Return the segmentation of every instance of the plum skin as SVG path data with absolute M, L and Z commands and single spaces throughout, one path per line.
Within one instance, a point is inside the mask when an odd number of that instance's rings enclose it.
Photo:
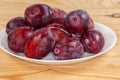
M 90 18 L 87 25 L 88 27 L 88 31 L 90 29 L 94 29 L 94 21 Z
M 52 27 L 61 28 L 66 31 L 66 26 L 58 23 L 51 23 L 53 24 L 49 24 L 45 27 Z
M 104 42 L 105 44 L 104 38 L 101 32 L 98 31 L 93 29 L 90 29 L 90 30 L 86 32 L 80 40 L 84 47 L 85 51 L 91 53 L 95 54 L 101 51 L 104 46 Z
M 22 26 L 24 27 L 20 27 L 13 30 L 9 33 L 7 38 L 8 44 L 8 46 L 12 51 L 17 52 L 24 52 L 24 47 L 26 42 L 33 33 L 33 29 L 31 27 L 27 26 Z
M 80 41 L 78 40 L 80 39 L 72 38 L 65 38 L 57 42 L 54 48 L 53 53 L 56 59 L 60 60 L 64 60 L 75 59 L 80 58 L 82 56 L 84 52 L 83 47 Z

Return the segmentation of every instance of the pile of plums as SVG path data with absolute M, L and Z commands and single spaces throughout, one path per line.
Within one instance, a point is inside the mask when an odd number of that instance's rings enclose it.
M 75 10 L 68 13 L 68 14 L 64 11 L 60 9 L 56 8 L 52 8 L 49 6 L 45 4 L 35 4 L 26 8 L 24 13 L 24 17 L 16 17 L 12 19 L 7 23 L 6 27 L 6 31 L 8 35 L 7 39 L 8 45 L 9 48 L 13 51 L 17 53 L 24 53 L 26 57 L 31 58 L 37 59 L 41 59 L 43 58 L 52 51 L 54 56 L 57 60 L 64 60 L 80 58 L 85 53 L 83 52 L 87 52 L 91 54 L 96 54 L 100 52 L 104 45 L 104 38 L 102 34 L 98 31 L 94 29 L 94 23 L 93 21 L 87 12 L 83 10 Z

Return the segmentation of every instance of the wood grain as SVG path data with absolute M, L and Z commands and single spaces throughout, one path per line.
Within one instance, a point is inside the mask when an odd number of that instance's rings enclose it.
M 115 31 L 116 34 L 118 39 L 116 45 L 109 51 L 105 54 L 103 55 L 88 61 L 80 63 L 78 63 L 70 65 L 57 66 L 45 65 L 40 65 L 32 63 L 27 62 L 13 57 L 5 53 L 4 51 L 0 50 L 0 80 L 39 80 L 37 79 L 44 80 L 48 80 L 46 79 L 53 80 L 60 80 L 64 79 L 69 80 L 120 80 L 120 35 L 120 0 L 50 0 L 52 1 L 48 0 L 0 0 L 0 29 L 1 31 L 4 27 L 5 28 L 7 22 L 12 18 L 18 16 L 24 16 L 24 11 L 26 7 L 32 4 L 37 3 L 44 3 L 49 5 L 53 7 L 57 7 L 58 8 L 63 9 L 67 12 L 69 12 L 76 9 L 83 9 L 87 11 L 94 20 L 104 24 L 108 26 Z

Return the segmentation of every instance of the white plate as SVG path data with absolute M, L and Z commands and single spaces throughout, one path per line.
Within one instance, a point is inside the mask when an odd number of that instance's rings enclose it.
M 110 50 L 115 44 L 117 40 L 116 35 L 110 28 L 104 25 L 97 22 L 93 23 L 95 24 L 95 29 L 101 32 L 103 35 L 105 39 L 105 44 L 102 50 L 97 54 L 93 54 L 87 53 L 85 52 L 82 58 L 67 60 L 55 60 L 54 55 L 53 57 L 52 53 L 49 53 L 45 58 L 41 59 L 33 59 L 25 57 L 23 53 L 17 53 L 17 54 L 13 52 L 8 48 L 7 39 L 7 35 L 5 31 L 5 29 L 3 29 L 0 33 L 0 48 L 9 54 L 13 56 L 24 60 L 27 61 L 40 64 L 47 64 L 54 65 L 52 64 L 57 65 L 70 64 L 74 63 L 81 62 L 94 58 L 105 53 L 106 53 L 106 51 Z

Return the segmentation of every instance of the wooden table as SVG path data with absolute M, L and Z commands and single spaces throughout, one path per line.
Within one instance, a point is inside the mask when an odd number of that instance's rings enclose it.
M 120 80 L 120 0 L 50 0 L 52 1 L 48 0 L 0 0 L 0 30 L 1 30 L 6 27 L 5 26 L 7 22 L 7 21 L 14 17 L 19 16 L 23 16 L 25 8 L 30 5 L 34 3 L 44 3 L 49 5 L 52 7 L 56 7 L 62 9 L 63 9 L 67 12 L 69 12 L 76 9 L 83 9 L 87 11 L 93 19 L 94 20 L 106 25 L 113 29 L 117 35 L 118 41 L 117 39 L 117 44 L 109 51 L 105 54 L 91 60 L 85 62 L 79 63 L 74 64 L 65 66 L 60 66 L 42 65 L 36 64 L 24 61 L 11 56 L 7 54 L 2 50 L 0 50 L 0 80 L 64 80 L 62 79 L 67 80 Z

